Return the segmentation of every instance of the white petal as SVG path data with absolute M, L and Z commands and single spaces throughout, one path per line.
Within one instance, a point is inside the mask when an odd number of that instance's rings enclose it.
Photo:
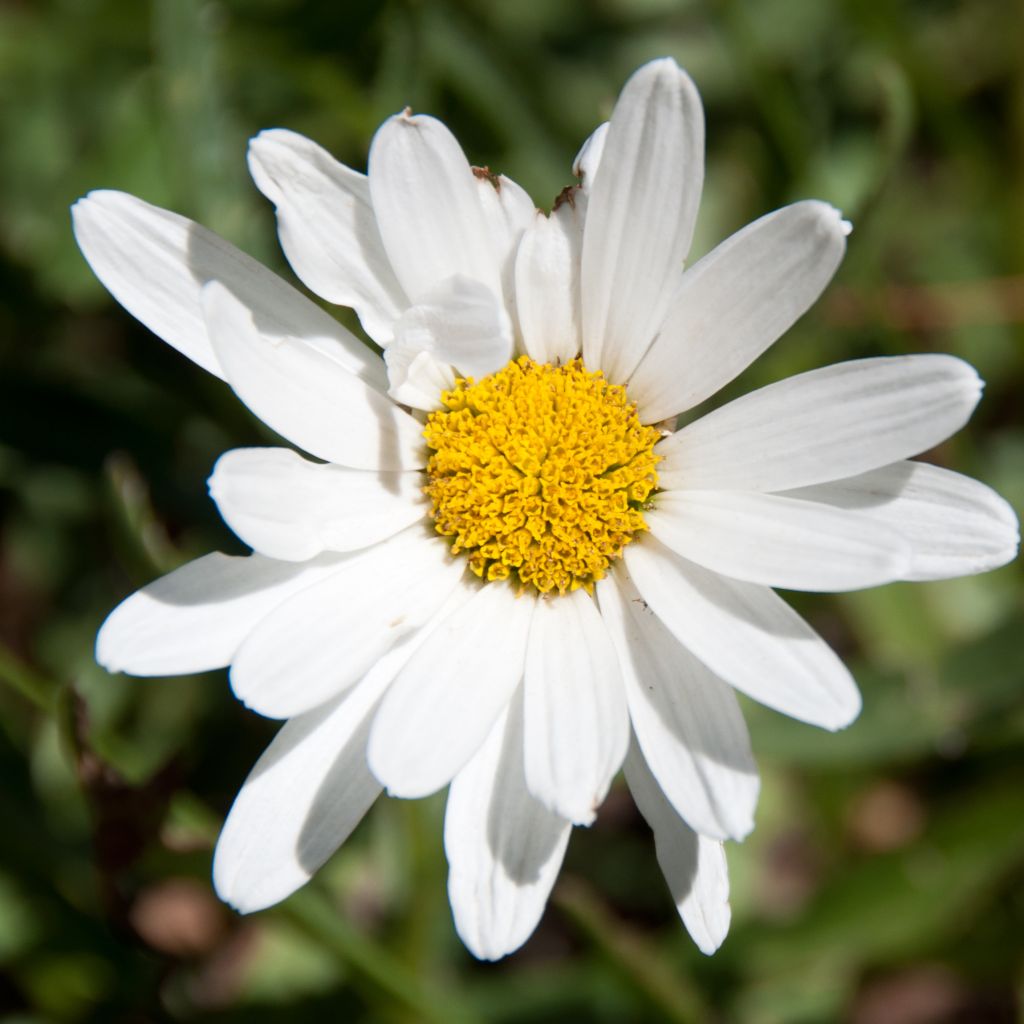
M 518 598 L 510 585 L 478 583 L 467 579 L 463 586 L 476 592 L 434 631 L 393 684 L 378 713 L 369 739 L 368 756 L 371 769 L 392 795 L 411 798 L 425 796 L 445 786 L 480 747 L 522 678 L 524 649 L 535 600 L 527 593 Z
M 790 496 L 853 511 L 881 527 L 899 530 L 911 545 L 911 564 L 901 578 L 918 581 L 950 578 L 987 571 L 1008 563 L 1017 555 L 1020 530 L 1015 512 L 994 490 L 973 479 L 926 463 L 899 462 L 865 474 L 789 492 Z
M 628 711 L 616 652 L 595 602 L 583 589 L 569 594 L 538 601 L 527 645 L 524 690 L 526 780 L 531 793 L 553 812 L 578 824 L 591 824 L 622 761 L 628 741 Z
M 441 407 L 441 394 L 454 387 L 456 378 L 452 365 L 438 361 L 430 352 L 392 345 L 384 352 L 390 383 L 388 394 L 396 403 L 414 409 L 430 412 Z
M 674 554 L 656 540 L 646 536 L 624 549 L 625 562 L 640 594 L 675 637 L 719 677 L 756 700 L 797 719 L 832 730 L 847 726 L 858 714 L 862 703 L 855 683 L 839 659 L 805 621 L 769 588 L 720 576 Z
M 232 660 L 230 679 L 235 695 L 256 712 L 271 717 L 285 718 L 317 707 L 354 683 L 402 637 L 423 627 L 458 585 L 465 563 L 451 556 L 443 539 L 428 536 L 425 527 L 416 526 L 359 554 L 349 556 L 335 575 L 278 606 L 253 630 Z
M 728 931 L 731 919 L 728 870 L 722 843 L 695 833 L 684 824 L 664 796 L 635 745 L 630 750 L 624 766 L 626 779 L 638 807 L 654 833 L 657 858 L 684 924 L 699 949 L 710 956 L 721 945 Z
M 349 551 L 367 547 L 401 531 L 426 515 L 427 502 L 422 492 L 424 481 L 422 473 L 354 470 L 332 465 L 309 462 L 288 448 L 251 448 L 229 451 L 219 458 L 209 482 L 210 492 L 223 518 L 237 536 L 252 548 L 272 558 L 303 562 L 325 550 Z
M 572 167 L 573 174 L 580 179 L 582 188 L 588 191 L 592 189 L 601 160 L 609 128 L 609 122 L 604 122 L 596 128 L 592 134 L 587 138 L 574 160 Z
M 527 791 L 523 767 L 523 735 L 521 698 L 516 696 L 494 726 L 482 747 L 451 783 L 445 816 L 444 839 L 449 866 L 448 891 L 457 932 L 469 950 L 480 959 L 496 960 L 518 949 L 536 928 L 561 865 L 572 825 L 544 808 Z
M 840 212 L 824 203 L 806 200 L 768 214 L 736 233 L 685 272 L 658 335 L 628 382 L 630 398 L 637 402 L 644 422 L 659 422 L 681 413 L 710 397 L 747 367 L 809 309 L 831 279 L 845 252 L 845 232 Z
M 520 328 L 526 353 L 539 363 L 564 364 L 581 353 L 580 298 L 580 258 L 586 198 L 582 190 L 576 189 L 547 216 L 538 212 L 520 244 L 515 268 L 517 308 Z
M 407 112 L 392 117 L 376 132 L 369 155 L 369 180 L 374 211 L 391 264 L 408 297 L 414 303 L 439 282 L 458 273 L 475 279 L 490 288 L 497 299 L 502 295 L 501 269 L 481 202 L 479 184 L 455 137 L 438 119 Z
M 953 356 L 933 354 L 855 360 L 807 372 L 754 391 L 700 418 L 659 443 L 656 451 L 665 458 L 657 470 L 664 489 L 731 489 L 768 491 L 785 490 L 854 475 L 929 449 L 964 426 L 981 395 L 982 383 L 971 366 Z
M 279 239 L 294 272 L 310 289 L 331 302 L 355 308 L 366 333 L 382 346 L 391 340 L 393 324 L 408 303 L 387 258 L 371 204 L 368 178 L 336 161 L 327 151 L 302 135 L 287 130 L 275 129 L 262 132 L 250 141 L 248 159 L 250 171 L 258 188 L 276 207 Z
M 257 330 L 251 312 L 221 285 L 215 281 L 204 288 L 203 304 L 209 333 L 228 382 L 242 401 L 265 423 L 293 443 L 320 459 L 360 469 L 402 470 L 420 468 L 426 460 L 420 425 L 376 389 L 370 387 L 299 336 L 284 336 L 271 340 Z
M 304 885 L 350 834 L 382 790 L 368 770 L 365 755 L 366 739 L 375 708 L 396 667 L 387 672 L 375 672 L 336 703 L 287 721 L 255 765 L 236 798 L 226 820 L 214 853 L 213 880 L 219 897 L 245 914 L 276 904 Z
M 704 119 L 699 97 L 691 80 L 670 58 L 651 62 L 636 71 L 626 84 L 614 108 L 600 160 L 600 172 L 591 188 L 582 249 L 582 311 L 584 360 L 591 369 L 602 369 L 613 383 L 624 382 L 636 366 L 663 321 L 691 242 L 703 180 Z
M 516 315 L 515 280 L 515 266 L 516 254 L 521 237 L 532 222 L 538 210 L 527 192 L 512 180 L 503 175 L 495 175 L 476 167 L 474 171 L 477 179 L 478 192 L 494 254 L 500 274 L 505 304 L 514 320 Z
M 633 727 L 640 746 L 665 796 L 690 827 L 711 837 L 743 839 L 751 830 L 760 784 L 744 719 L 733 691 L 677 642 L 645 604 L 621 565 L 596 586 L 602 615 L 618 651 Z
M 214 553 L 202 557 L 145 586 L 118 605 L 107 618 L 97 635 L 96 660 L 112 673 L 122 671 L 141 676 L 179 675 L 225 667 L 248 633 L 269 612 L 297 592 L 337 572 L 343 564 L 342 556 L 326 555 L 303 564 L 276 561 L 257 555 L 238 557 Z
M 76 203 L 72 210 L 75 235 L 81 250 L 99 279 L 130 313 L 156 334 L 211 373 L 226 376 L 208 336 L 200 295 L 205 284 L 216 279 L 252 312 L 260 334 L 269 340 L 301 335 L 351 372 L 379 388 L 384 385 L 383 366 L 372 352 L 301 293 L 230 243 L 190 220 L 124 193 L 96 190 Z
M 674 552 L 714 571 L 739 579 L 795 590 L 846 591 L 888 583 L 903 578 L 910 564 L 910 544 L 902 534 L 854 512 L 784 496 L 750 491 L 706 491 L 689 490 L 658 493 L 655 508 L 644 515 L 651 533 Z
M 390 371 L 395 356 L 407 365 L 415 353 L 428 352 L 440 365 L 452 365 L 463 375 L 479 379 L 497 371 L 508 363 L 513 353 L 512 327 L 508 315 L 491 290 L 472 278 L 456 275 L 438 283 L 405 312 L 396 325 L 394 342 L 384 354 Z M 396 384 L 392 373 L 392 387 Z

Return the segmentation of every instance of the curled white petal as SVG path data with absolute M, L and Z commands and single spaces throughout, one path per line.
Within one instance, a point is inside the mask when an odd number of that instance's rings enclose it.
M 255 184 L 276 206 L 278 233 L 283 250 L 296 274 L 309 288 L 331 302 L 354 307 L 367 334 L 382 346 L 391 340 L 393 324 L 408 302 L 387 258 L 374 215 L 367 177 L 339 163 L 323 148 L 299 134 L 281 129 L 263 131 L 250 142 L 248 160 Z

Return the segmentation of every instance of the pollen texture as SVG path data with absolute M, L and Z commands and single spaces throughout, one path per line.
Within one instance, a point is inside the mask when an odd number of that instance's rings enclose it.
M 642 425 L 622 386 L 608 384 L 601 372 L 588 372 L 579 359 L 559 367 L 537 363 L 524 355 L 484 380 L 461 379 L 442 395 L 442 408 L 429 415 L 423 433 L 432 452 L 427 469 L 431 515 L 438 533 L 452 539 L 452 552 L 467 554 L 472 571 L 486 581 L 509 579 L 544 593 L 567 593 L 598 581 L 638 531 L 646 529 L 642 510 L 657 487 L 655 444 L 661 437 L 655 428 Z

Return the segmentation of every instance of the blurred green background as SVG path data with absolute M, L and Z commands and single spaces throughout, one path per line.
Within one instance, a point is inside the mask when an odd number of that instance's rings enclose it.
M 952 352 L 973 362 L 989 385 L 973 424 L 930 457 L 992 483 L 1020 510 L 1024 500 L 1024 8 L 1014 0 L 761 0 L 577 0 L 337 2 L 333 0 L 0 0 L 0 1022 L 564 1022 L 703 1021 L 901 1024 L 1020 1021 L 1024 987 L 1024 658 L 1021 573 L 1015 565 L 980 578 L 793 600 L 851 664 L 866 696 L 863 717 L 836 737 L 747 705 L 764 784 L 756 833 L 728 850 L 735 898 L 732 934 L 713 959 L 698 954 L 680 925 L 654 860 L 652 841 L 624 791 L 614 790 L 593 829 L 577 830 L 548 914 L 525 949 L 497 966 L 476 964 L 453 935 L 444 888 L 440 801 L 382 802 L 310 887 L 276 909 L 242 920 L 217 903 L 208 880 L 212 842 L 234 794 L 274 727 L 234 703 L 223 676 L 141 681 L 109 676 L 92 663 L 93 634 L 107 611 L 134 588 L 207 549 L 240 550 L 206 496 L 204 481 L 220 451 L 267 437 L 225 387 L 151 336 L 108 298 L 74 247 L 67 205 L 92 187 L 122 188 L 198 219 L 286 274 L 269 207 L 246 177 L 245 139 L 268 126 L 295 128 L 361 169 L 375 126 L 406 104 L 446 119 L 474 161 L 517 178 L 545 208 L 565 183 L 577 146 L 609 110 L 628 72 L 650 56 L 672 55 L 694 75 L 708 108 L 708 171 L 697 253 L 760 214 L 798 197 L 828 199 L 855 222 L 848 257 L 823 301 L 731 390 L 738 391 L 837 359 L 920 351 Z

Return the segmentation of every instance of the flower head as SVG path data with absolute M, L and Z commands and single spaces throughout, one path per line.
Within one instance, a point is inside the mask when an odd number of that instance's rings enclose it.
M 458 933 L 478 957 L 497 958 L 517 948 L 537 925 L 574 825 L 590 824 L 620 767 L 655 836 L 658 857 L 683 920 L 702 950 L 716 949 L 728 929 L 728 885 L 721 843 L 751 830 L 759 782 L 734 689 L 809 724 L 837 730 L 857 716 L 861 698 L 842 662 L 771 587 L 831 591 L 981 572 L 1015 556 L 1016 517 L 985 485 L 910 458 L 963 426 L 981 394 L 976 373 L 944 354 L 862 360 L 823 368 L 762 388 L 675 429 L 676 419 L 732 380 L 813 304 L 841 261 L 850 227 L 830 205 L 805 200 L 760 218 L 685 270 L 703 179 L 703 114 L 693 82 L 669 59 L 640 67 L 576 160 L 577 183 L 544 215 L 511 180 L 472 167 L 443 123 L 406 111 L 386 121 L 373 140 L 367 177 L 339 164 L 309 140 L 279 129 L 254 138 L 249 161 L 257 185 L 276 205 L 281 243 L 297 275 L 326 301 L 353 307 L 383 359 L 290 285 L 201 227 L 121 193 L 92 193 L 74 207 L 75 235 L 95 272 L 124 306 L 164 339 L 223 380 L 263 421 L 311 457 L 281 447 L 229 451 L 217 462 L 209 488 L 226 522 L 255 553 L 242 558 L 210 554 L 143 588 L 113 611 L 98 636 L 97 658 L 109 668 L 147 676 L 229 667 L 233 692 L 256 712 L 287 721 L 240 791 L 218 843 L 213 874 L 219 894 L 245 912 L 273 904 L 301 886 L 347 837 L 382 790 L 412 799 L 450 785 L 445 825 L 450 897 Z

